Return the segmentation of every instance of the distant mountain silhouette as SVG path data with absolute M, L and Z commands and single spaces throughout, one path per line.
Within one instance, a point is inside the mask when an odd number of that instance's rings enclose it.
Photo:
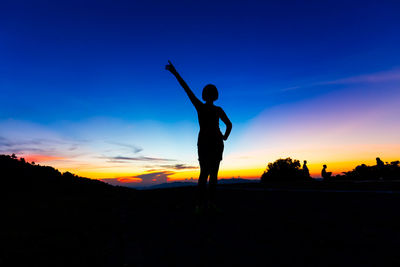
M 194 181 L 178 181 L 174 182 L 171 182 L 154 185 L 140 188 L 143 189 L 153 189 L 170 188 L 179 187 L 192 186 L 196 186 L 198 182 Z M 227 184 L 246 183 L 255 183 L 260 181 L 258 180 L 254 180 L 239 178 L 230 178 L 228 179 L 220 179 L 218 180 L 218 184 L 222 185 L 223 184 Z
M 256 179 L 257 180 L 253 179 L 236 178 L 230 178 L 228 179 L 221 179 L 219 180 L 219 184 L 228 184 L 245 183 L 253 183 L 260 182 L 260 180 Z
M 154 185 L 149 186 L 139 187 L 137 188 L 144 189 L 156 189 L 169 188 L 182 187 L 193 186 L 197 186 L 197 184 L 194 180 L 193 182 L 187 181 L 178 181 L 174 182 L 171 182 Z

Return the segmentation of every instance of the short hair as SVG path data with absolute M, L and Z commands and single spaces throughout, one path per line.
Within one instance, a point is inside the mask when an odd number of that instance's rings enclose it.
M 218 99 L 218 91 L 215 85 L 211 84 L 207 84 L 203 89 L 202 94 L 202 99 L 205 101 L 214 101 Z

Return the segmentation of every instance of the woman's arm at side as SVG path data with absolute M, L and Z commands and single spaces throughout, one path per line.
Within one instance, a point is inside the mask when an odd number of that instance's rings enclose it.
M 164 67 L 173 74 L 176 78 L 185 91 L 193 105 L 197 108 L 201 103 L 201 102 L 194 94 L 187 84 L 176 70 L 172 63 L 169 61 L 168 60 L 169 64 Z
M 225 123 L 226 127 L 226 130 L 224 136 L 223 134 L 223 139 L 226 140 L 227 140 L 231 132 L 232 128 L 232 124 L 231 122 L 221 107 L 220 112 L 220 116 L 221 120 Z

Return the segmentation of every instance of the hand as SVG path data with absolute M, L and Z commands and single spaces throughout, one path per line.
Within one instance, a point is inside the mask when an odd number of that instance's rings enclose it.
M 225 142 L 228 138 L 226 135 L 223 135 L 223 139 Z
M 176 70 L 175 68 L 171 62 L 171 61 L 168 60 L 168 63 L 165 67 L 165 69 L 169 71 L 174 74 L 178 72 Z

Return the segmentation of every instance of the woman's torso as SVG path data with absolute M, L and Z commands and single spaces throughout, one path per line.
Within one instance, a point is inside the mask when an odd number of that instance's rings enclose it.
M 202 141 L 222 140 L 222 134 L 219 127 L 220 107 L 215 106 L 211 104 L 203 104 L 198 107 L 197 111 L 200 129 L 199 134 L 199 141 Z

